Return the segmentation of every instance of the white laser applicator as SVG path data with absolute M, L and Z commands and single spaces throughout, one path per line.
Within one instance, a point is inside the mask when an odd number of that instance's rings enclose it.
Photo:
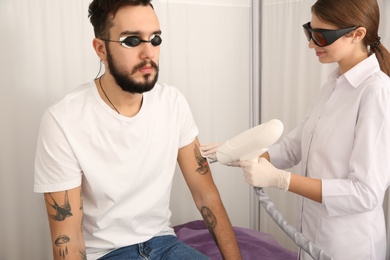
M 217 149 L 216 154 L 217 159 L 221 164 L 226 165 L 233 162 L 241 160 L 257 160 L 258 156 L 267 151 L 269 147 L 275 143 L 279 139 L 282 134 L 284 129 L 283 124 L 279 119 L 273 119 L 267 122 L 256 126 L 250 129 L 245 131 L 220 145 Z

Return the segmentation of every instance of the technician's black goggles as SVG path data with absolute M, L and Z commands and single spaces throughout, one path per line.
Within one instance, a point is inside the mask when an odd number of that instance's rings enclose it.
M 148 41 L 142 39 L 138 36 L 132 36 L 120 37 L 118 41 L 106 39 L 102 39 L 102 40 L 112 42 L 118 42 L 123 46 L 127 48 L 130 48 L 135 47 L 139 45 L 143 42 L 148 42 L 152 44 L 154 46 L 158 46 L 162 43 L 162 39 L 160 35 L 154 35 L 156 34 L 152 35 Z
M 334 30 L 326 29 L 312 29 L 310 26 L 310 22 L 306 23 L 306 24 L 302 25 L 304 29 L 305 34 L 308 40 L 308 41 L 313 40 L 313 42 L 317 45 L 321 47 L 327 46 L 331 44 L 341 37 L 358 28 L 357 26 L 346 28 Z

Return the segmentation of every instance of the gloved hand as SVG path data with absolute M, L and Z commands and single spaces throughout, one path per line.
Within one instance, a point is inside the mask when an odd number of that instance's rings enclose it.
M 201 154 L 203 157 L 208 159 L 210 163 L 213 163 L 219 160 L 217 160 L 216 152 L 219 145 L 220 147 L 221 143 L 207 143 L 205 144 L 201 144 L 200 146 L 200 150 Z
M 245 181 L 249 184 L 256 187 L 276 187 L 285 191 L 287 191 L 290 183 L 291 173 L 286 171 L 275 168 L 267 159 L 260 157 L 257 163 L 250 161 L 241 161 L 240 166 L 243 168 L 244 172 Z
M 213 163 L 218 161 L 216 154 L 218 147 L 223 143 L 205 143 L 207 144 L 202 144 L 200 145 L 200 149 L 201 155 L 209 160 L 209 163 Z M 240 161 L 237 161 L 233 162 L 226 164 L 227 166 L 240 167 Z

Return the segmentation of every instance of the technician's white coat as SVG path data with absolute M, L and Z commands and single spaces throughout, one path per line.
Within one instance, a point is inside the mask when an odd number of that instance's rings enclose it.
M 312 241 L 337 260 L 350 260 L 385 259 L 386 253 L 386 235 L 385 223 L 382 205 L 384 194 L 390 182 L 390 162 L 388 158 L 390 151 L 390 79 L 380 71 L 375 55 L 368 58 L 343 75 L 337 78 L 338 70 L 330 75 L 328 83 L 322 88 L 319 96 L 307 116 L 298 127 L 294 130 L 279 144 L 269 149 L 271 161 L 277 168 L 289 168 L 301 161 L 303 175 L 322 180 L 322 192 L 323 200 L 322 204 L 303 198 L 301 211 L 302 215 L 301 224 L 302 232 Z M 312 259 L 302 252 L 301 259 Z

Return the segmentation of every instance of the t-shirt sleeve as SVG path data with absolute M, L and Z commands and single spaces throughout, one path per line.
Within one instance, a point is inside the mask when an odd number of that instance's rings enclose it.
M 34 192 L 42 193 L 43 192 L 53 192 L 65 190 L 77 187 L 81 185 L 82 176 L 82 172 L 76 158 L 61 126 L 61 122 L 59 118 L 55 116 L 55 113 L 52 108 L 46 111 L 41 121 L 35 157 L 34 176 Z

